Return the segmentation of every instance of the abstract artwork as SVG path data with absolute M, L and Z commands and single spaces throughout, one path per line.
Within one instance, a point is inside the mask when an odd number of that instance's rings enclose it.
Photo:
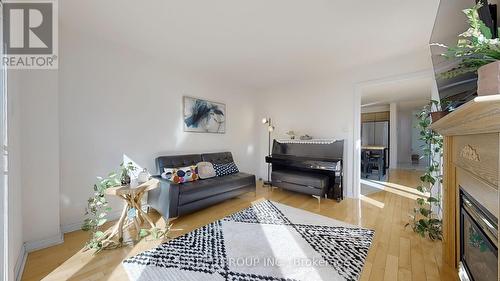
M 225 104 L 205 100 L 191 97 L 185 97 L 183 98 L 184 114 L 184 131 L 189 132 L 221 133 L 225 133 L 226 115 L 226 111 Z

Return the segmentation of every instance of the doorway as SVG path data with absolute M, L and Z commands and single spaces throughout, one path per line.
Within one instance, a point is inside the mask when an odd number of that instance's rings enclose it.
M 354 191 L 357 196 L 362 198 L 371 194 L 383 191 L 390 191 L 396 188 L 395 192 L 413 192 L 419 182 L 419 177 L 427 166 L 425 159 L 421 159 L 422 154 L 419 150 L 418 133 L 414 128 L 415 124 L 414 116 L 416 112 L 429 102 L 434 90 L 433 72 L 424 71 L 356 84 L 355 94 L 355 110 L 354 139 L 355 143 L 354 160 Z M 391 184 L 391 180 L 397 182 L 400 177 L 411 178 L 412 185 L 407 187 Z

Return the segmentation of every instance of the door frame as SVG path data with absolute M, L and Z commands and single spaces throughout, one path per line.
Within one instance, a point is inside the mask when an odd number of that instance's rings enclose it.
M 359 198 L 361 189 L 360 187 L 361 171 L 361 98 L 364 96 L 363 89 L 369 86 L 375 86 L 400 82 L 416 79 L 429 78 L 434 79 L 434 72 L 430 70 L 420 71 L 398 75 L 355 83 L 354 88 L 354 99 L 353 118 L 354 122 L 353 127 L 353 167 L 352 165 L 353 173 L 353 180 L 352 197 Z M 433 92 L 435 87 L 429 90 Z

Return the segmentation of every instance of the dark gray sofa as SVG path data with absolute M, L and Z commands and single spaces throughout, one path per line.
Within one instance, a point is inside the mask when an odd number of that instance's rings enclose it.
M 238 173 L 225 176 L 199 180 L 181 184 L 176 184 L 170 181 L 164 179 L 159 176 L 153 176 L 160 180 L 160 187 L 149 192 L 148 197 L 148 202 L 149 206 L 155 209 L 166 219 L 181 216 L 193 212 L 247 192 L 256 192 L 256 184 L 255 176 L 247 173 L 240 172 Z M 164 168 L 171 168 L 195 165 L 199 162 L 203 161 L 215 163 L 224 163 L 233 162 L 233 158 L 231 152 L 224 152 L 220 153 L 194 154 L 189 155 L 163 156 L 156 158 L 156 164 L 157 170 L 161 174 Z

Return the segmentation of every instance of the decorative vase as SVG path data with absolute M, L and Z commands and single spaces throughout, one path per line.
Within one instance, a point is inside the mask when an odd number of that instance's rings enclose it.
M 146 168 L 144 168 L 138 175 L 138 183 L 144 183 L 148 181 L 150 177 L 150 176 Z
M 477 92 L 478 96 L 493 95 L 500 94 L 500 61 L 496 61 L 483 66 L 478 69 L 478 85 Z

